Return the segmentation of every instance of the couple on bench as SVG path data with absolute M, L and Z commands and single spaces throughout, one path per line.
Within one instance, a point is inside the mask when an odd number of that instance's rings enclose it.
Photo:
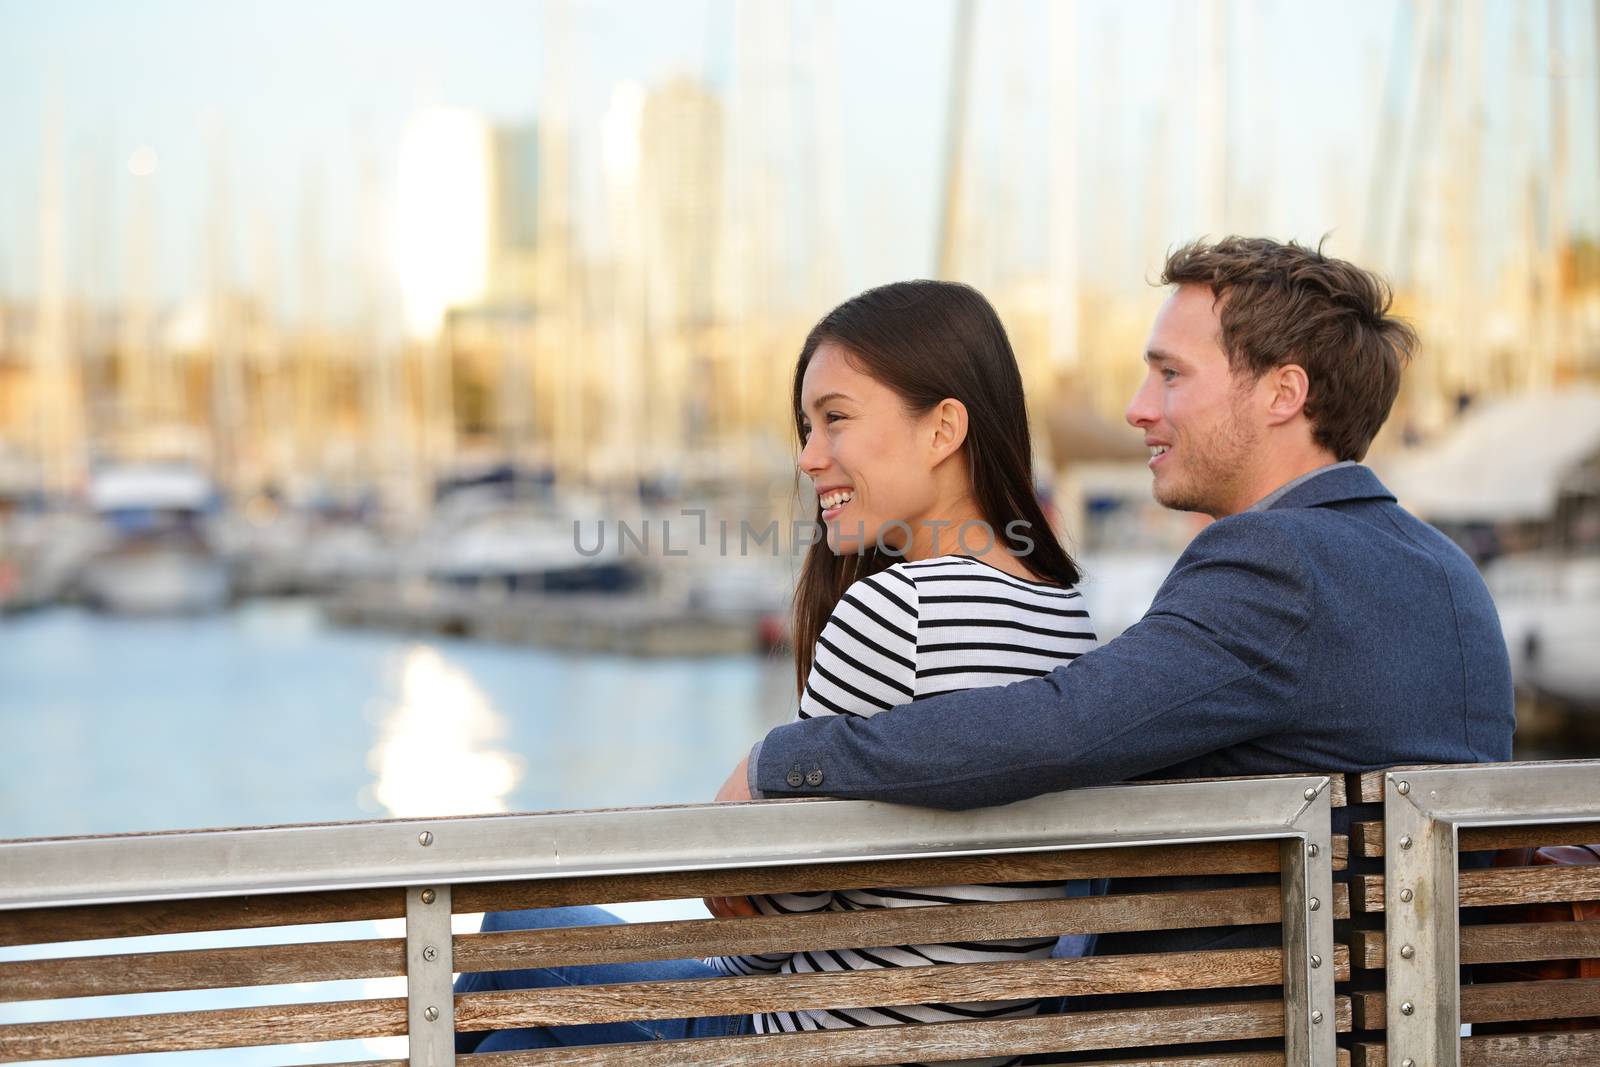
M 967 286 L 922 280 L 877 287 L 836 307 L 809 332 L 795 368 L 793 395 L 800 469 L 816 488 L 818 537 L 806 557 L 793 603 L 798 718 L 770 732 L 730 776 L 717 800 L 826 795 L 957 809 L 1001 804 L 1052 791 L 1139 779 L 1365 770 L 1407 763 L 1464 763 L 1509 760 L 1514 720 L 1509 661 L 1492 600 L 1471 561 L 1440 533 L 1403 510 L 1362 460 L 1389 413 L 1418 339 L 1391 311 L 1388 288 L 1371 272 L 1292 243 L 1233 238 L 1184 246 L 1168 257 L 1161 281 L 1171 287 L 1142 354 L 1147 370 L 1125 413 L 1150 450 L 1154 497 L 1166 507 L 1210 516 L 1137 624 L 1100 647 L 1076 586 L 1081 575 L 1036 500 L 1020 371 L 1000 320 L 982 295 Z M 732 975 L 855 970 L 1082 954 L 1080 938 L 918 945 L 461 975 L 457 992 Z M 460 1052 L 1021 1016 L 1042 1010 L 1034 1000 L 521 1029 L 459 1036 Z M 707 901 L 714 915 L 771 914 L 1061 896 L 1084 886 L 1033 883 L 859 890 Z M 1113 953 L 1244 945 L 1253 932 L 1211 930 L 1103 936 L 1095 951 Z M 484 930 L 618 922 L 595 907 L 488 914 Z

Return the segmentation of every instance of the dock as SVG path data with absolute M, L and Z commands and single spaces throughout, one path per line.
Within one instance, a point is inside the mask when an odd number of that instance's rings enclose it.
M 488 597 L 480 593 L 431 587 L 424 589 L 371 589 L 334 596 L 324 602 L 324 616 L 335 625 L 462 637 L 567 650 L 649 657 L 705 656 L 766 653 L 774 647 L 776 629 L 771 618 L 757 611 L 713 609 L 679 604 L 644 595 L 555 595 L 521 594 Z

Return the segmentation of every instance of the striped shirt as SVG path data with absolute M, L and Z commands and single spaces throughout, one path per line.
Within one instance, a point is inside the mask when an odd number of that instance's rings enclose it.
M 849 586 L 818 638 L 813 664 L 799 705 L 799 718 L 833 715 L 869 716 L 881 710 L 957 690 L 1000 685 L 1047 674 L 1093 648 L 1096 639 L 1078 591 L 1020 579 L 970 557 L 953 555 L 896 564 Z M 725 975 L 794 974 L 1048 958 L 1057 939 L 1050 937 L 1000 941 L 960 942 L 712 958 L 706 962 Z M 1064 882 L 869 889 L 751 897 L 763 915 L 1061 897 L 1066 891 Z M 1038 1013 L 1038 999 L 975 1003 L 768 1013 L 755 1016 L 755 1032 L 764 1033 L 1023 1016 Z M 1002 1057 L 961 1062 L 973 1067 L 1014 1063 Z

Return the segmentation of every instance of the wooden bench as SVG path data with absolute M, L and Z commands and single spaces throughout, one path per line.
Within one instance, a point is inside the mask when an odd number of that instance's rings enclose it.
M 1575 1021 L 1600 1018 L 1600 979 L 1555 977 L 1509 981 L 1496 965 L 1600 958 L 1600 921 L 1537 921 L 1528 914 L 1532 905 L 1600 900 L 1600 866 L 1462 866 L 1462 856 L 1533 846 L 1600 843 L 1600 761 L 1557 762 L 1400 769 L 1351 777 L 1352 803 L 1383 803 L 1383 821 L 1358 821 L 1351 826 L 1353 920 L 1348 939 L 1352 949 L 1355 1067 L 1454 1067 L 1557 1067 L 1600 1064 L 1600 1029 L 1564 1029 Z M 1460 1027 L 1518 1023 L 1525 1033 L 1460 1035 Z M 1473 984 L 1461 987 L 1459 964 L 1489 965 L 1475 967 Z
M 133 1009 L 56 1004 L 70 1019 L 0 1022 L 0 1061 L 226 1048 L 408 1035 L 410 1064 L 452 1064 L 454 1031 L 687 1016 L 1058 996 L 1119 996 L 1116 1005 L 1024 1018 L 460 1056 L 483 1067 L 544 1064 L 849 1065 L 1029 1054 L 1074 1054 L 1074 1062 L 1159 1064 L 1163 1067 L 1330 1067 L 1351 1061 L 1335 1038 L 1352 1027 L 1351 1000 L 1334 989 L 1350 976 L 1348 951 L 1334 942 L 1334 920 L 1351 915 L 1347 886 L 1334 880 L 1348 841 L 1331 833 L 1331 809 L 1343 802 L 1344 778 L 1317 775 L 1104 787 L 1048 796 L 1002 808 L 956 813 L 863 802 L 795 801 L 0 842 L 0 946 L 27 946 L 27 958 L 0 962 L 0 1012 L 75 997 L 146 994 Z M 452 995 L 451 972 L 879 945 L 1250 925 L 1276 924 L 1276 947 L 1202 951 Z M 1099 878 L 1122 879 L 1113 894 L 1055 900 L 451 935 L 452 913 L 843 888 Z M 197 992 L 292 984 L 291 1002 L 196 1009 Z M 404 977 L 404 995 L 342 995 L 319 1001 L 297 984 Z M 271 945 L 194 945 L 195 933 L 271 929 Z M 323 924 L 402 919 L 403 935 L 373 937 L 370 926 L 328 941 Z M 1151 889 L 1137 878 L 1207 875 L 1217 881 L 1180 891 Z M 65 943 L 156 936 L 133 950 Z M 1174 990 L 1206 998 L 1204 1003 L 1161 1003 Z M 1263 875 L 1265 884 L 1237 885 L 1239 875 Z

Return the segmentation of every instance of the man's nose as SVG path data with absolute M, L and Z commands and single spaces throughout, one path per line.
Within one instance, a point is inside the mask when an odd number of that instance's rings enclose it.
M 1125 410 L 1124 417 L 1129 424 L 1137 428 L 1144 428 L 1158 420 L 1151 394 L 1151 386 L 1148 379 L 1135 393 Z

